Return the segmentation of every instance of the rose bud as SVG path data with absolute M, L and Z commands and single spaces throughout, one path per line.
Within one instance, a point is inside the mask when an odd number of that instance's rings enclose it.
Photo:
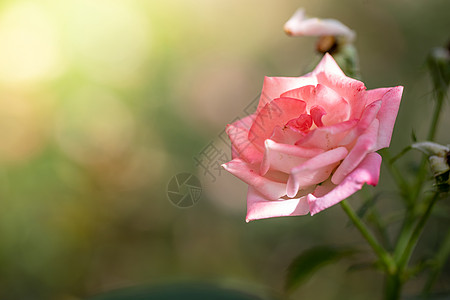
M 288 35 L 295 36 L 331 36 L 340 37 L 343 41 L 348 42 L 352 42 L 355 37 L 354 31 L 350 29 L 346 26 L 340 22 L 334 19 L 306 18 L 304 11 L 301 7 L 294 14 L 284 25 L 284 30 Z
M 432 142 L 420 142 L 412 145 L 412 148 L 420 151 L 427 155 L 429 160 L 431 170 L 436 181 L 436 185 L 440 191 L 445 192 L 449 190 L 449 186 L 450 162 L 450 150 L 449 146 L 445 146 Z
M 330 53 L 338 63 L 346 74 L 355 78 L 360 77 L 359 72 L 359 62 L 357 52 L 352 43 L 356 36 L 355 32 L 337 20 L 331 19 L 308 18 L 306 17 L 303 9 L 298 9 L 290 19 L 284 24 L 284 31 L 291 36 L 314 36 L 318 37 L 316 44 L 316 51 L 322 55 L 326 53 Z

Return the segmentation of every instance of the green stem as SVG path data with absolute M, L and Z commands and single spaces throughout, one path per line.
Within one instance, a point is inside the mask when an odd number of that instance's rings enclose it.
M 408 146 L 405 148 L 399 153 L 390 159 L 390 164 L 393 164 L 400 158 L 408 152 L 413 149 L 412 146 Z
M 387 300 L 396 300 L 400 299 L 402 283 L 400 278 L 397 273 L 393 274 L 388 274 L 386 277 L 384 295 L 384 299 Z
M 409 197 L 408 202 L 410 204 L 407 208 L 407 214 L 401 231 L 398 239 L 394 257 L 398 262 L 405 252 L 413 233 L 416 213 L 415 209 L 416 205 L 415 205 L 419 200 L 420 193 L 427 175 L 427 158 L 423 157 L 421 161 L 417 177 L 417 180 L 414 186 L 415 188 L 412 192 L 408 190 L 408 194 L 404 195 L 405 197 Z M 437 93 L 437 104 L 434 110 L 432 122 L 427 136 L 427 140 L 432 141 L 435 136 L 440 115 L 442 108 L 444 97 L 444 93 Z M 400 188 L 404 191 L 404 187 L 400 184 Z
M 404 252 L 410 238 L 414 229 L 415 219 L 415 213 L 412 208 L 406 211 L 406 215 L 400 232 L 399 236 L 397 240 L 395 249 L 394 254 L 394 259 L 395 261 L 399 261 Z
M 341 206 L 345 212 L 369 244 L 388 271 L 388 273 L 392 274 L 396 272 L 396 267 L 395 263 L 390 254 L 386 252 L 366 226 L 362 221 L 356 214 L 348 203 L 346 199 L 340 202 Z
M 426 222 L 428 219 L 435 204 L 439 197 L 439 193 L 435 193 L 431 200 L 429 202 L 425 212 L 420 219 L 416 226 L 415 226 L 410 238 L 400 259 L 398 264 L 400 272 L 404 269 L 408 263 L 410 258 L 424 227 Z

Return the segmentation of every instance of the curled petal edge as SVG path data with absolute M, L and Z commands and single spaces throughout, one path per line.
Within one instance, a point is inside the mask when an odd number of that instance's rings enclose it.
M 308 194 L 307 199 L 311 215 L 316 214 L 334 205 L 347 198 L 362 188 L 365 183 L 375 186 L 378 184 L 381 162 L 382 158 L 379 154 L 374 152 L 367 155 L 366 157 L 355 170 L 348 175 L 340 184 L 336 186 L 329 182 L 328 185 L 322 185 L 317 187 L 313 194 Z
M 294 216 L 305 215 L 309 213 L 309 207 L 306 196 L 301 197 L 296 199 L 290 199 L 286 200 L 282 199 L 276 200 L 268 200 L 253 187 L 249 186 L 248 190 L 247 199 L 247 211 L 246 222 L 249 222 L 253 220 L 275 217 L 290 216 Z

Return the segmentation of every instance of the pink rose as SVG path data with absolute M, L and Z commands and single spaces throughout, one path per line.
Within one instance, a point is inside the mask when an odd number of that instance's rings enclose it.
M 255 113 L 227 126 L 227 133 L 231 139 L 233 160 L 223 165 L 225 169 L 249 185 L 247 199 L 247 221 L 271 217 L 315 214 L 343 200 L 362 188 L 364 182 L 376 186 L 379 177 L 381 158 L 375 151 L 389 146 L 393 129 L 401 98 L 403 87 L 381 88 L 367 91 L 363 83 L 345 75 L 330 55 L 326 54 L 313 72 L 300 77 L 265 77 L 259 104 Z

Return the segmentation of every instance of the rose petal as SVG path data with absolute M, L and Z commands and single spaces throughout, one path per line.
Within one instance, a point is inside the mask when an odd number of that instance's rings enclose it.
M 378 153 L 369 153 L 366 157 L 356 169 L 351 173 L 337 186 L 333 184 L 329 181 L 317 187 L 313 194 L 308 194 L 307 199 L 309 204 L 311 215 L 315 214 L 340 202 L 361 189 L 364 183 L 367 183 L 374 186 L 377 185 L 380 173 L 381 157 Z
M 240 158 L 251 164 L 257 163 L 261 162 L 263 157 L 263 153 L 256 148 L 252 142 L 248 140 L 248 130 L 243 128 L 237 127 L 231 124 L 226 127 L 226 132 L 228 135 L 232 144 L 233 154 L 232 158 Z
M 311 115 L 307 114 L 301 114 L 299 117 L 288 121 L 285 126 L 286 127 L 294 131 L 300 132 L 305 133 L 303 132 L 308 132 L 311 127 L 313 123 L 313 121 Z
M 323 127 L 324 125 L 322 121 L 322 117 L 327 114 L 325 110 L 322 106 L 318 105 L 314 105 L 310 110 L 310 113 L 314 122 L 314 125 L 315 123 L 317 127 Z
M 262 154 L 248 139 L 248 134 L 249 130 L 254 122 L 257 115 L 253 114 L 238 120 L 231 124 L 227 125 L 226 132 L 230 139 L 232 146 L 232 158 L 236 158 L 240 157 L 250 163 L 256 163 L 262 161 Z
M 285 124 L 292 119 L 296 118 L 300 115 L 305 112 L 306 103 L 300 100 L 291 98 L 278 98 L 267 104 L 258 114 L 249 132 L 249 140 L 253 142 L 255 146 L 264 149 L 264 141 L 272 135 L 273 131 L 276 126 L 284 127 Z
M 323 71 L 324 72 L 314 73 L 317 77 L 318 83 L 326 86 L 330 88 L 350 102 L 350 100 L 354 100 L 357 95 L 361 92 L 366 90 L 364 83 L 355 79 L 348 77 L 344 75 L 334 74 L 329 72 Z M 350 104 L 355 104 L 354 102 Z
M 345 147 L 339 147 L 317 155 L 298 166 L 292 169 L 287 184 L 287 197 L 294 197 L 300 189 L 316 184 L 318 184 L 326 180 L 337 165 L 347 155 L 348 151 Z
M 365 102 L 364 93 L 366 88 L 363 82 L 357 80 L 346 76 L 345 75 L 331 56 L 327 53 L 319 64 L 312 73 L 313 76 L 316 76 L 318 84 L 321 84 L 326 86 L 334 91 L 342 97 L 350 104 L 351 110 L 350 119 L 359 118 L 362 111 L 366 104 Z
M 377 142 L 377 137 L 379 129 L 379 121 L 375 119 L 365 133 L 360 136 L 357 140 L 354 146 L 336 170 L 331 179 L 334 184 L 338 184 L 351 172 L 356 168 L 365 157 L 368 153 L 373 152 L 376 146 Z
M 350 107 L 346 100 L 334 91 L 331 89 L 321 84 L 317 84 L 317 86 L 305 86 L 285 92 L 281 96 L 283 97 L 296 98 L 306 102 L 306 109 L 309 113 L 314 106 L 320 106 L 327 112 L 331 112 L 324 116 L 322 120 L 325 125 L 329 125 L 348 120 L 350 113 Z
M 320 62 L 312 72 L 300 77 L 265 77 L 259 103 L 257 109 L 257 114 L 268 103 L 280 97 L 282 93 L 300 87 L 310 85 L 314 86 L 321 83 L 335 90 L 348 101 L 350 100 L 346 97 L 349 92 L 345 89 L 349 86 L 359 89 L 364 90 L 365 88 L 363 83 L 345 76 L 343 72 L 332 57 L 332 56 L 326 53 Z M 318 81 L 318 75 L 322 78 L 323 83 Z M 350 96 L 354 94 L 354 92 L 350 92 Z
M 233 125 L 235 127 L 249 131 L 256 117 L 256 114 L 253 114 L 237 120 L 230 125 Z
M 277 143 L 269 139 L 265 140 L 265 151 L 263 160 L 261 165 L 260 174 L 265 175 L 269 169 L 278 170 L 289 174 L 292 168 L 299 165 L 304 162 L 310 158 L 315 156 L 325 151 L 317 148 L 305 148 L 297 146 Z
M 250 185 L 248 189 L 247 200 L 247 212 L 246 221 L 248 222 L 253 220 L 260 219 L 275 217 L 286 216 L 293 216 L 304 215 L 308 214 L 309 210 L 309 206 L 305 196 L 294 199 L 290 199 L 286 200 L 282 199 L 276 200 L 270 200 L 266 198 Z
M 315 102 L 312 105 L 316 104 L 314 99 L 309 99 L 314 97 L 315 87 L 316 89 L 315 85 L 307 85 L 305 86 L 297 87 L 294 89 L 289 90 L 282 93 L 280 97 L 284 97 L 293 98 L 305 101 L 308 101 L 307 106 L 311 106 L 311 102 Z
M 382 99 L 385 94 L 393 88 L 376 88 L 378 89 L 367 90 L 364 95 L 366 105 L 370 105 L 371 103 Z
M 316 76 L 325 72 L 326 74 L 331 75 L 346 77 L 344 73 L 333 58 L 329 53 L 326 53 L 321 60 L 314 70 L 312 71 L 311 75 Z
M 294 144 L 303 147 L 308 147 L 319 148 L 328 150 L 336 147 L 340 142 L 348 133 L 350 130 L 358 124 L 358 120 L 349 120 L 341 123 L 329 126 L 320 127 L 315 129 L 311 131 L 304 137 L 299 140 Z
M 266 104 L 280 97 L 283 92 L 305 85 L 314 85 L 318 83 L 316 77 L 309 74 L 305 75 L 300 77 L 265 77 L 261 94 L 259 102 L 257 109 L 257 113 L 263 109 Z
M 398 111 L 402 95 L 403 90 L 403 86 L 398 86 L 391 89 L 383 95 L 382 100 L 382 104 L 379 112 L 378 113 L 377 117 L 380 122 L 380 127 L 378 133 L 378 141 L 377 145 L 375 149 L 378 150 L 389 146 L 391 140 L 393 129 Z
M 362 114 L 361 118 L 356 126 L 350 130 L 344 139 L 339 142 L 339 145 L 347 145 L 353 142 L 357 138 L 363 134 L 376 118 L 377 114 L 381 107 L 381 100 L 379 100 L 374 102 L 367 106 Z
M 278 143 L 293 145 L 300 139 L 304 137 L 305 133 L 297 131 L 295 131 L 287 127 L 284 127 L 276 126 L 270 138 L 272 140 Z
M 264 196 L 269 199 L 278 199 L 286 194 L 286 183 L 278 182 L 268 179 L 270 178 L 264 177 L 259 175 L 258 168 L 243 161 L 243 160 L 237 158 L 227 163 L 222 165 L 226 170 L 246 183 L 254 187 Z

